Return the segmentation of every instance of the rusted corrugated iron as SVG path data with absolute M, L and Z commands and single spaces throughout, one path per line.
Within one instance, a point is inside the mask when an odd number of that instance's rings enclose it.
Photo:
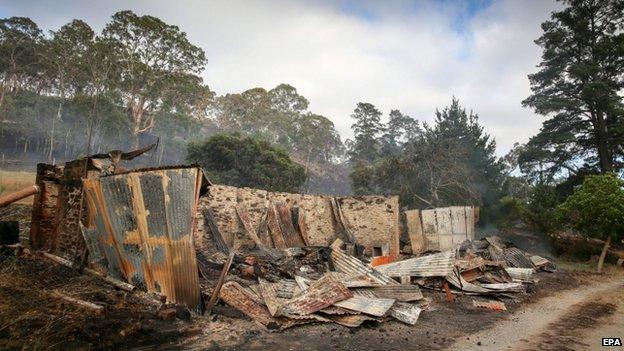
M 84 182 L 89 204 L 96 214 L 95 220 L 99 236 L 99 241 L 109 264 L 109 271 L 117 271 L 131 283 L 165 295 L 168 301 L 187 304 L 191 308 L 198 310 L 202 308 L 199 287 L 196 258 L 193 243 L 192 233 L 201 184 L 206 181 L 200 169 L 195 167 L 158 169 L 142 172 L 131 172 L 118 175 L 105 176 L 98 179 L 88 179 Z
M 256 322 L 264 326 L 270 330 L 281 330 L 296 325 L 306 323 L 305 321 L 301 321 L 279 317 L 273 317 L 262 303 L 247 290 L 235 282 L 230 281 L 225 283 L 222 287 L 220 293 L 221 300 L 236 309 L 242 312 Z
M 288 246 L 285 241 L 283 233 L 281 228 L 280 223 L 275 205 L 270 201 L 267 208 L 266 222 L 268 229 L 269 234 L 274 247 L 278 249 L 286 249 Z
M 355 276 L 360 275 L 364 275 L 381 285 L 397 285 L 400 284 L 393 279 L 374 268 L 369 267 L 353 256 L 344 253 L 338 248 L 332 247 L 331 258 L 334 268 L 340 272 Z
M 453 271 L 455 260 L 455 251 L 447 251 L 441 253 L 414 258 L 375 267 L 377 270 L 391 277 L 412 276 L 421 277 L 446 276 Z
M 278 282 L 276 295 L 281 298 L 289 299 L 301 292 L 297 284 L 294 280 L 284 279 Z
M 392 306 L 395 301 L 394 299 L 378 298 L 373 298 L 356 295 L 351 298 L 341 301 L 334 303 L 335 307 L 336 306 L 355 311 L 360 312 L 379 317 L 384 316 Z
M 337 302 L 353 297 L 353 294 L 342 284 L 329 275 L 325 275 L 320 279 L 310 285 L 306 292 L 280 306 L 278 313 L 282 315 L 305 315 L 316 312 Z
M 293 222 L 293 218 L 290 207 L 286 203 L 282 202 L 276 202 L 275 207 L 276 211 L 281 230 L 286 247 L 301 247 L 305 245 L 303 240 L 299 232 L 295 227 L 295 225 Z
M 524 252 L 516 248 L 512 247 L 513 248 L 508 248 L 504 250 L 504 254 L 505 260 L 510 267 L 523 268 L 534 268 L 533 264 L 530 259 L 525 256 Z

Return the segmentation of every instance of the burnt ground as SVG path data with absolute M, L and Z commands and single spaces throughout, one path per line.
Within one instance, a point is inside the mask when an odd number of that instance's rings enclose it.
M 595 279 L 593 274 L 558 272 L 535 274 L 540 281 L 526 294 L 521 295 L 516 303 L 506 302 L 507 312 L 498 312 L 472 307 L 472 296 L 461 296 L 453 303 L 447 302 L 443 293 L 432 291 L 424 291 L 425 296 L 432 300 L 431 309 L 423 311 L 417 324 L 413 327 L 394 321 L 364 324 L 361 328 L 348 328 L 333 324 L 319 324 L 295 327 L 278 333 L 267 332 L 263 328 L 251 323 L 241 323 L 241 320 L 217 315 L 217 321 L 213 325 L 231 322 L 229 339 L 222 339 L 216 334 L 195 339 L 191 345 L 200 349 L 223 350 L 330 350 L 366 350 L 421 349 L 440 350 L 446 348 L 459 339 L 465 338 L 469 340 L 471 334 L 489 328 L 524 306 L 531 304 L 559 292 L 576 288 Z M 238 333 L 238 337 L 231 336 Z
M 417 324 L 410 326 L 394 321 L 379 323 L 372 322 L 353 329 L 333 324 L 318 324 L 295 327 L 281 332 L 270 332 L 228 306 L 217 305 L 213 316 L 193 316 L 190 322 L 179 319 L 163 320 L 159 317 L 157 304 L 139 294 L 121 291 L 94 278 L 35 256 L 16 257 L 0 254 L 0 349 L 53 349 L 112 350 L 137 349 L 256 350 L 365 350 L 422 349 L 441 350 L 460 342 L 458 349 L 475 349 L 480 344 L 479 333 L 496 329 L 524 316 L 526 310 L 535 309 L 539 312 L 541 305 L 558 301 L 560 295 L 573 295 L 579 290 L 602 284 L 606 278 L 592 273 L 575 272 L 537 273 L 538 283 L 529 289 L 529 293 L 520 295 L 516 303 L 506 301 L 507 311 L 499 312 L 474 308 L 471 296 L 458 296 L 456 303 L 447 302 L 443 293 L 432 291 L 424 291 L 425 296 L 431 300 L 430 309 L 423 311 Z M 615 334 L 624 324 L 622 295 L 618 306 L 614 305 L 615 296 L 604 296 L 572 305 L 563 315 L 530 340 L 522 340 L 527 349 L 563 350 L 588 348 L 588 339 L 596 339 L 598 335 L 587 335 L 592 325 L 607 324 L 602 330 Z M 50 293 L 56 289 L 68 295 L 105 306 L 106 314 L 99 316 L 56 298 Z M 22 223 L 30 219 L 27 209 L 10 207 L 0 212 L 0 219 L 18 219 Z
M 34 256 L 27 255 L 19 257 L 0 255 L 0 350 L 42 349 L 62 350 L 71 349 L 85 350 L 98 349 L 127 349 L 137 347 L 156 348 L 160 347 L 171 348 L 178 346 L 181 339 L 198 332 L 191 323 L 186 323 L 179 320 L 161 320 L 158 316 L 158 306 L 153 300 L 142 297 L 138 294 L 117 290 L 93 277 L 79 274 L 74 270 Z M 54 296 L 54 292 L 60 292 L 65 295 L 95 303 L 104 306 L 106 310 L 104 315 L 95 315 L 89 311 Z

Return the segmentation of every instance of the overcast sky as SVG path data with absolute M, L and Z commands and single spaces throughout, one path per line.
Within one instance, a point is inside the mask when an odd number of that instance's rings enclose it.
M 372 102 L 386 115 L 392 109 L 397 109 L 419 120 L 432 120 L 436 108 L 446 106 L 454 95 L 468 109 L 477 112 L 486 131 L 495 137 L 502 155 L 516 142 L 524 142 L 539 130 L 543 118 L 521 107 L 521 101 L 530 94 L 527 74 L 535 71 L 541 55 L 540 48 L 532 42 L 541 34 L 540 25 L 559 4 L 549 0 L 455 1 L 202 1 L 136 1 L 53 0 L 48 1 L 0 0 L 0 17 L 25 16 L 32 18 L 44 30 L 56 29 L 74 18 L 83 19 L 99 31 L 115 11 L 127 9 L 156 16 L 186 32 L 192 42 L 202 47 L 209 61 L 203 75 L 210 88 L 220 94 L 243 91 L 255 87 L 271 88 L 281 83 L 289 83 L 310 101 L 310 110 L 332 119 L 344 139 L 350 137 L 351 114 L 358 101 Z

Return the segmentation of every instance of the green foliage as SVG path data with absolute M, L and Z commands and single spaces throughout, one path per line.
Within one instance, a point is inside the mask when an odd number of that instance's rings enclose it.
M 503 180 L 503 165 L 495 156 L 495 144 L 483 130 L 476 114 L 468 113 L 460 105 L 458 100 L 453 99 L 450 106 L 436 113 L 436 118 L 433 125 L 424 124 L 422 129 L 418 122 L 393 109 L 386 126 L 377 123 L 377 111 L 371 104 L 358 104 L 355 115 L 358 122 L 354 125 L 355 141 L 351 144 L 350 152 L 353 170 L 350 176 L 354 192 L 358 194 L 374 193 L 399 194 L 403 206 L 414 208 L 433 207 L 470 204 L 484 206 L 484 217 L 492 216 L 501 194 L 501 184 Z
M 256 137 L 246 136 L 239 133 L 218 134 L 202 142 L 189 143 L 187 161 L 200 164 L 213 181 L 239 187 L 253 187 L 273 191 L 298 192 L 306 180 L 306 173 L 304 168 L 291 160 L 288 154 L 283 149 L 273 146 L 267 141 Z
M 624 234 L 624 181 L 611 172 L 603 175 L 596 175 L 588 176 L 580 187 L 563 203 L 557 207 L 557 213 L 562 218 L 562 223 L 566 223 L 571 227 L 590 237 L 605 239 L 610 236 L 615 239 Z
M 147 15 L 139 16 L 131 11 L 121 11 L 114 14 L 102 33 L 103 38 L 114 45 L 118 56 L 119 78 L 119 88 L 133 128 L 133 133 L 137 139 L 140 133 L 151 131 L 155 125 L 154 112 L 167 97 L 189 91 L 194 92 L 201 86 L 201 80 L 196 75 L 203 70 L 206 60 L 203 50 L 189 42 L 185 33 L 176 26 L 167 24 L 155 17 Z
M 525 220 L 529 226 L 542 233 L 551 233 L 562 228 L 555 212 L 556 207 L 562 202 L 561 198 L 556 191 L 555 187 L 543 184 L 538 184 L 531 188 L 529 199 L 525 216 Z
M 382 113 L 373 105 L 369 103 L 365 103 L 359 102 L 351 117 L 356 121 L 351 127 L 354 134 L 354 141 L 350 148 L 349 153 L 350 160 L 354 163 L 358 162 L 365 162 L 372 164 L 376 161 L 379 156 L 380 140 L 379 141 L 380 134 L 384 131 L 384 127 L 381 121 L 381 117 Z
M 624 87 L 624 36 L 622 32 L 624 28 L 624 0 L 598 0 L 594 1 L 570 0 L 565 2 L 568 6 L 562 10 L 553 12 L 550 20 L 542 23 L 543 35 L 535 42 L 543 48 L 542 60 L 537 73 L 528 75 L 533 93 L 523 102 L 524 106 L 533 107 L 537 113 L 548 117 L 539 133 L 530 139 L 521 161 L 526 171 L 539 174 L 543 181 L 550 181 L 562 172 L 574 174 L 579 166 L 603 172 L 620 170 L 624 164 L 624 150 L 621 146 L 624 142 L 624 106 L 621 91 Z

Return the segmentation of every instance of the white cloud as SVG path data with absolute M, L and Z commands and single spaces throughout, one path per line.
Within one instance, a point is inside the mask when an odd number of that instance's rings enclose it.
M 4 5 L 3 16 L 29 16 L 45 29 L 54 29 L 73 18 L 82 18 L 99 30 L 115 11 L 129 8 L 139 13 L 155 15 L 187 32 L 191 41 L 205 49 L 209 62 L 203 77 L 217 93 L 238 92 L 258 86 L 270 88 L 280 83 L 290 83 L 309 99 L 311 110 L 329 117 L 344 137 L 350 137 L 351 112 L 358 101 L 372 102 L 385 113 L 397 108 L 417 119 L 432 120 L 435 108 L 447 105 L 454 94 L 468 108 L 478 113 L 487 131 L 497 139 L 500 154 L 504 154 L 515 141 L 524 142 L 539 129 L 542 119 L 519 105 L 530 93 L 527 74 L 533 72 L 540 56 L 540 50 L 533 42 L 540 34 L 540 25 L 557 5 L 548 1 L 497 0 L 471 17 L 466 15 L 467 3 L 455 2 L 378 2 L 356 3 L 365 14 L 345 10 L 344 6 L 352 3 L 288 1 L 158 1 L 110 2 L 66 0 L 52 2 L 14 0 Z

